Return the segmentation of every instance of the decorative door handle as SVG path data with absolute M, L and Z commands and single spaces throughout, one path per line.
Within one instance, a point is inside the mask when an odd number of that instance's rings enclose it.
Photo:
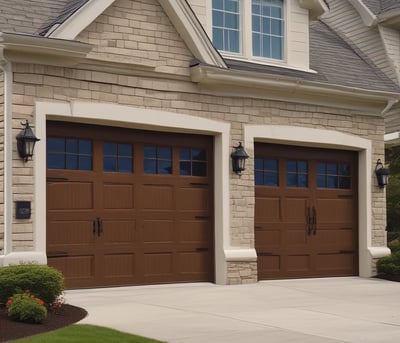
M 312 213 L 313 211 L 312 227 L 312 234 L 315 235 L 316 235 L 317 231 L 317 216 L 315 206 L 313 206 Z
M 306 221 L 307 235 L 311 235 L 312 229 L 312 222 L 310 212 L 310 207 L 307 207 L 306 214 Z
M 92 226 L 93 228 L 93 232 L 92 230 L 94 236 L 96 233 L 96 220 L 93 220 Z
M 99 238 L 103 232 L 103 223 L 101 218 L 99 217 L 95 218 L 97 219 L 97 232 Z

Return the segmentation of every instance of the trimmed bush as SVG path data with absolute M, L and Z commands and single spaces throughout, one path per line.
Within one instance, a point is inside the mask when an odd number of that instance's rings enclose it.
M 399 240 L 395 240 L 393 241 L 389 243 L 388 242 L 388 246 L 390 249 L 392 254 L 397 252 L 400 251 L 400 242 Z
M 64 279 L 62 273 L 54 268 L 43 265 L 25 264 L 21 265 L 15 265 L 3 267 L 0 268 L 0 304 L 6 304 L 7 300 L 20 290 L 24 291 L 28 290 L 37 297 L 43 300 L 47 306 L 51 305 L 62 293 L 64 289 Z
M 36 297 L 28 291 L 24 293 L 16 294 L 7 301 L 7 305 L 8 313 L 9 318 L 13 320 L 28 323 L 40 323 L 46 318 L 47 314 L 47 310 L 44 304 L 44 301 Z
M 381 274 L 391 276 L 400 276 L 400 251 L 395 252 L 391 254 L 391 255 L 380 258 L 377 262 L 377 268 L 378 274 Z

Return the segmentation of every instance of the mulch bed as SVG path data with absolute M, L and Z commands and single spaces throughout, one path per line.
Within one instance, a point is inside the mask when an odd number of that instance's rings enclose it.
M 46 319 L 40 324 L 30 324 L 13 321 L 8 318 L 6 308 L 4 307 L 0 307 L 0 342 L 4 342 L 42 333 L 65 327 L 75 323 L 86 317 L 87 311 L 79 307 L 73 306 L 65 303 L 57 313 L 49 310 Z

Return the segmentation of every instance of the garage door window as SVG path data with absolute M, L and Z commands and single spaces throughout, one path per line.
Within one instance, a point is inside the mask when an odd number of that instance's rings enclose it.
M 197 176 L 207 176 L 207 160 L 206 151 L 202 149 L 180 148 L 180 175 Z
M 304 188 L 308 187 L 308 165 L 307 161 L 294 160 L 290 160 L 286 162 L 287 171 L 286 178 L 287 186 L 290 187 L 295 187 Z
M 346 163 L 339 163 L 321 162 L 317 162 L 317 187 L 320 188 L 345 189 L 351 189 L 351 180 L 350 165 Z
M 48 169 L 57 169 L 80 170 L 92 170 L 92 142 L 89 140 L 66 138 L 56 137 L 47 137 L 47 163 Z
M 275 187 L 279 186 L 278 160 L 271 159 L 255 158 L 255 184 L 263 186 L 271 186 Z
M 172 174 L 172 147 L 152 146 L 144 146 L 144 174 Z
M 103 167 L 105 172 L 118 172 L 133 173 L 133 148 L 132 144 L 112 143 L 108 142 L 103 144 Z

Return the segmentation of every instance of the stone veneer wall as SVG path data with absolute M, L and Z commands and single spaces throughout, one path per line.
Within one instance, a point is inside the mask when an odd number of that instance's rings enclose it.
M 4 254 L 3 253 L 4 245 L 4 73 L 0 71 L 0 255 Z
M 86 64 L 73 68 L 25 64 L 16 64 L 14 76 L 13 119 L 14 135 L 20 131 L 20 122 L 27 119 L 34 123 L 34 101 L 66 101 L 75 100 L 116 103 L 136 107 L 182 113 L 231 123 L 231 147 L 243 140 L 243 125 L 288 125 L 339 131 L 371 140 L 373 147 L 372 161 L 382 158 L 384 149 L 383 143 L 384 125 L 381 117 L 341 109 L 241 97 L 229 97 L 201 90 L 190 81 L 188 64 L 192 57 L 156 0 L 127 1 L 119 0 L 79 36 L 79 40 L 97 45 L 90 57 L 97 60 L 141 64 L 153 68 L 148 73 L 129 68 L 127 64 L 108 72 L 89 59 Z M 253 159 L 249 158 L 247 169 L 242 178 L 230 173 L 231 245 L 235 247 L 254 248 L 254 192 Z M 33 200 L 33 165 L 31 161 L 24 163 L 18 159 L 14 148 L 13 200 Z M 386 246 L 385 229 L 386 223 L 384 193 L 372 181 L 372 241 L 374 246 Z M 15 220 L 13 227 L 13 251 L 33 250 L 33 229 L 32 220 Z M 227 283 L 255 282 L 257 278 L 256 262 L 228 262 Z M 43 140 L 37 144 L 45 144 L 45 137 L 39 137 Z M 248 151 L 252 158 L 254 152 Z

